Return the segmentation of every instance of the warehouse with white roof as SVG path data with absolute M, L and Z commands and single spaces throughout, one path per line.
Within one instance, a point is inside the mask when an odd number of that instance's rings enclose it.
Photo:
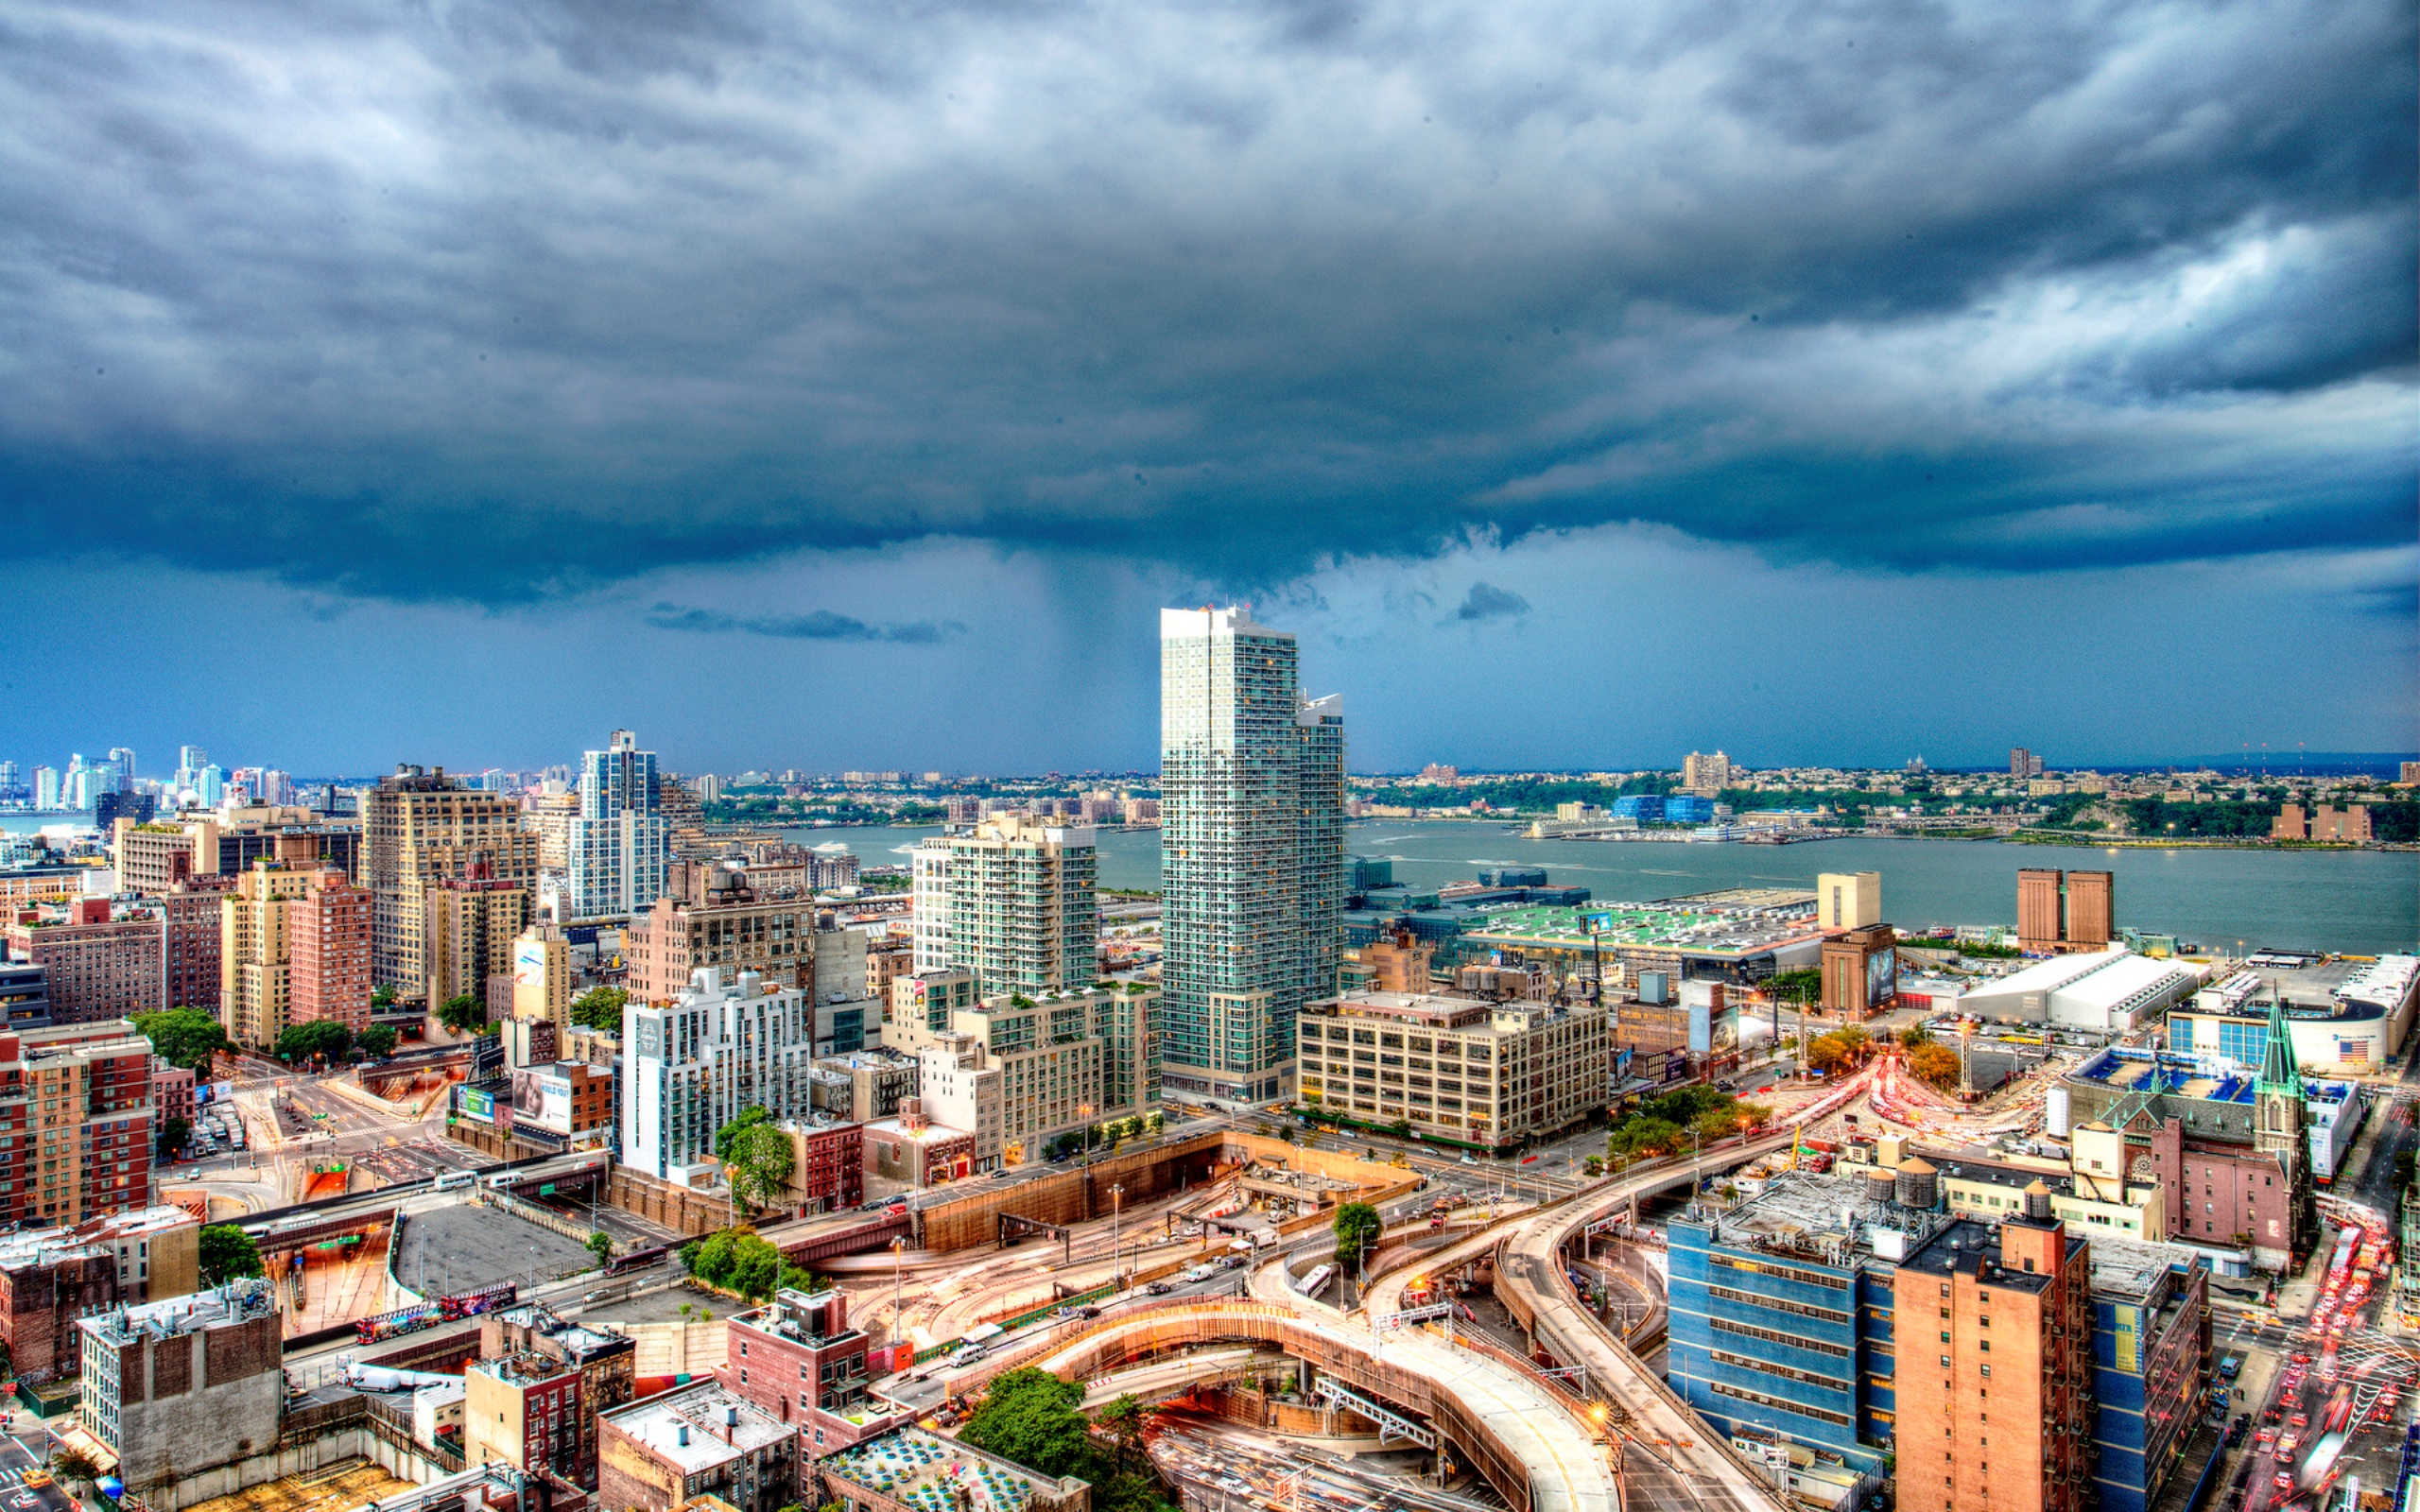
M 2005 978 L 1979 985 L 1957 1001 L 1956 1011 L 1989 1020 L 2047 1023 L 2054 1027 L 2101 1033 L 2120 1033 L 2156 1018 L 2173 1005 L 2187 998 L 2202 985 L 2203 975 L 2192 964 L 2152 959 L 2122 947 L 2101 952 L 2059 956 L 2031 965 Z

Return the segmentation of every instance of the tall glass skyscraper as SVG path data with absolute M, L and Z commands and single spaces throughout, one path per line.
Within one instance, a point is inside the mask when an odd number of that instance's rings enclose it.
M 1300 696 L 1295 637 L 1253 622 L 1248 608 L 1162 610 L 1163 1086 L 1168 1091 L 1258 1103 L 1289 1100 L 1296 1091 L 1295 1021 L 1302 1005 L 1338 992 L 1343 878 L 1343 732 L 1340 696 L 1307 701 Z
M 614 730 L 605 749 L 585 752 L 579 787 L 580 814 L 567 827 L 565 896 L 574 919 L 626 918 L 652 906 L 663 894 L 667 875 L 669 824 L 661 811 L 655 753 L 637 749 L 631 731 Z

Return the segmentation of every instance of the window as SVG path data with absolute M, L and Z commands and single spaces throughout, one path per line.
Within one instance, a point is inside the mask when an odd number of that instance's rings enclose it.
M 1988 1378 L 1991 1374 L 1991 1366 L 1987 1363 L 1979 1366 L 1981 1376 Z

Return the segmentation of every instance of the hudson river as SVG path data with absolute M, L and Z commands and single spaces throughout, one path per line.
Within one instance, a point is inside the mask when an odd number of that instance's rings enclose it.
M 1346 849 L 1355 854 L 1393 860 L 1395 880 L 1422 887 L 1472 877 L 1483 866 L 1508 863 L 1545 867 L 1552 882 L 1587 886 L 1599 900 L 1643 901 L 1737 886 L 1812 886 L 1821 871 L 1881 871 L 1885 917 L 1905 930 L 1935 924 L 2014 924 L 2016 870 L 2027 866 L 2114 871 L 2118 924 L 2227 950 L 2266 945 L 2368 954 L 2420 947 L 2420 852 L 2098 849 L 1966 841 L 1835 839 L 1781 846 L 1644 842 L 1531 841 L 1479 823 L 1359 821 L 1347 828 Z M 1103 832 L 1098 880 L 1105 888 L 1155 889 L 1160 885 L 1158 832 Z M 868 865 L 902 862 L 908 848 L 934 829 L 834 829 L 786 832 L 803 845 L 845 844 Z

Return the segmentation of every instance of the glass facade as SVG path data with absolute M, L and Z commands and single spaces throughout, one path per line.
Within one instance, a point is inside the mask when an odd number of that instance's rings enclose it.
M 1165 1076 L 1169 1089 L 1260 1102 L 1291 1096 L 1297 1012 L 1305 1002 L 1336 995 L 1343 896 L 1343 733 L 1340 699 L 1303 700 L 1293 635 L 1255 624 L 1239 609 L 1162 611 L 1163 744 L 1162 795 Z

